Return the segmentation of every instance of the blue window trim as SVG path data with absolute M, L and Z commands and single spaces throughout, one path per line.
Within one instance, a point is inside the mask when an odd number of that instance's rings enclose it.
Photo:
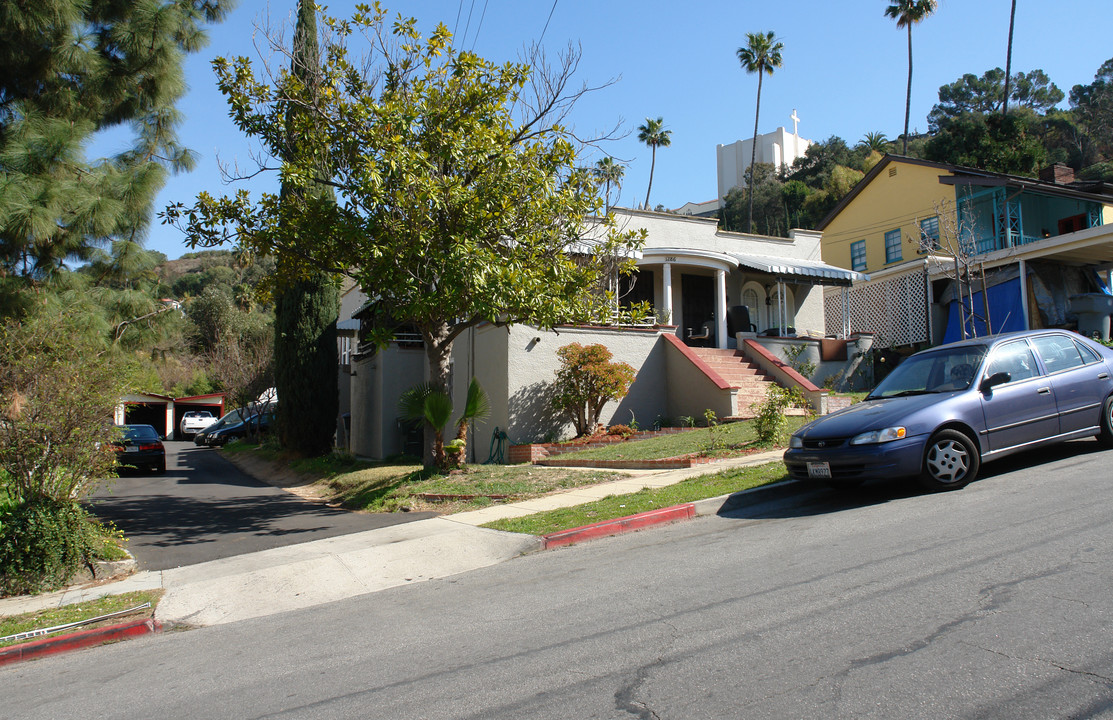
M 885 232 L 884 239 L 886 263 L 890 263 L 902 260 L 901 245 L 901 233 L 900 228 Z
M 920 221 L 920 231 L 922 240 L 931 240 L 931 248 L 937 250 L 941 247 L 939 242 L 940 236 L 938 215 Z M 927 251 L 928 245 L 922 242 L 920 246 L 919 254 L 923 254 Z M 927 227 L 933 227 L 933 232 L 928 231 Z
M 859 240 L 851 243 L 850 247 L 852 270 L 857 271 L 864 271 L 867 265 L 866 254 L 865 240 Z

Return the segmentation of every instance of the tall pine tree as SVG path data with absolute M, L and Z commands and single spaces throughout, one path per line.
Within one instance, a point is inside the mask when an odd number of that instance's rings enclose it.
M 279 440 L 284 447 L 309 456 L 330 452 L 337 423 L 338 405 L 338 364 L 336 324 L 339 308 L 338 291 L 334 280 L 319 272 L 302 268 L 296 257 L 280 257 L 275 312 L 275 380 L 279 399 L 278 422 Z M 284 161 L 288 163 L 309 153 L 321 154 L 318 148 L 306 147 L 302 139 L 310 134 L 299 131 L 301 124 L 315 122 L 310 110 L 317 96 L 320 68 L 315 4 L 310 0 L 300 0 L 292 54 L 291 74 L 299 81 L 300 101 L 292 98 L 286 109 L 286 143 Z M 327 176 L 327 164 L 321 161 L 317 166 L 318 178 L 300 177 L 288 172 L 283 173 L 281 202 L 299 194 L 303 198 L 310 196 L 322 202 L 334 202 L 332 190 L 318 181 Z
M 198 50 L 206 41 L 200 25 L 222 19 L 231 0 L 41 0 L 22 2 L 0 1 L 0 282 L 10 287 L 50 277 L 67 259 L 86 260 L 94 248 L 105 246 L 113 239 L 141 240 L 150 219 L 151 205 L 168 172 L 191 167 L 191 153 L 179 145 L 174 131 L 179 119 L 174 106 L 185 90 L 182 64 L 186 54 Z M 96 131 L 127 124 L 136 129 L 132 147 L 114 157 L 90 162 L 82 153 Z

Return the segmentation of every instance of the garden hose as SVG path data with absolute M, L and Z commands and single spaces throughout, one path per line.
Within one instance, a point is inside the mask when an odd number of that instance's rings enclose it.
M 506 464 L 505 453 L 505 449 L 508 436 L 496 426 L 493 433 L 490 447 L 489 458 L 482 464 Z

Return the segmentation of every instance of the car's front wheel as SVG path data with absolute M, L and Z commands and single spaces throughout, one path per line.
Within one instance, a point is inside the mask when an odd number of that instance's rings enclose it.
M 967 435 L 957 430 L 946 429 L 938 432 L 929 439 L 924 457 L 922 471 L 918 479 L 923 488 L 933 491 L 950 490 L 962 488 L 975 479 L 980 466 L 980 457 L 976 447 Z
M 1099 444 L 1106 448 L 1113 448 L 1113 394 L 1105 400 L 1102 409 L 1102 415 L 1100 425 L 1100 431 L 1097 437 Z

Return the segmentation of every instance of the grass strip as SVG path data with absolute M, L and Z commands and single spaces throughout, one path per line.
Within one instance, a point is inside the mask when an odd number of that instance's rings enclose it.
M 645 489 L 632 494 L 607 497 L 597 501 L 521 517 L 498 520 L 482 526 L 493 529 L 535 535 L 543 535 L 652 510 L 737 492 L 787 479 L 787 470 L 781 461 L 761 465 L 730 469 L 718 473 L 690 478 L 670 486 L 654 489 Z
M 698 453 L 713 457 L 730 457 L 762 447 L 758 442 L 752 421 L 740 421 L 720 424 L 709 428 L 696 428 L 680 433 L 639 440 L 632 440 L 608 445 L 604 447 L 565 453 L 555 456 L 563 460 L 652 460 L 677 457 Z M 788 416 L 787 421 L 789 433 L 793 432 L 807 420 L 801 416 Z
M 0 637 L 77 622 L 128 609 L 150 602 L 152 607 L 129 616 L 113 618 L 103 623 L 96 623 L 80 627 L 74 630 L 84 630 L 108 624 L 115 624 L 134 619 L 140 619 L 152 617 L 158 602 L 164 593 L 161 589 L 106 596 L 92 601 L 76 603 L 34 612 L 17 615 L 0 617 Z M 28 641 L 0 642 L 0 647 L 6 647 Z

